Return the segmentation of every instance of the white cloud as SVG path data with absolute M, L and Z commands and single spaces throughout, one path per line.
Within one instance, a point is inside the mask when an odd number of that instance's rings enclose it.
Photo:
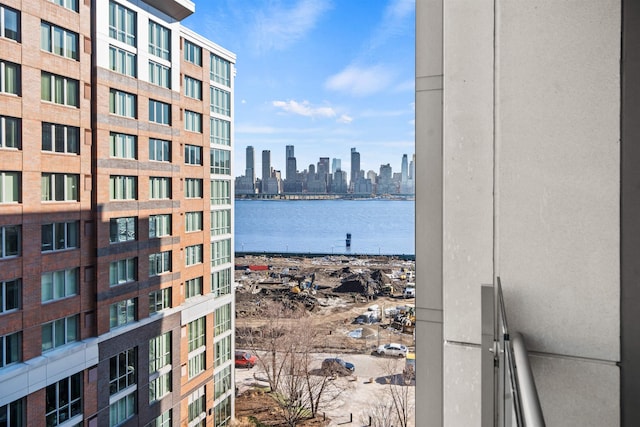
M 325 88 L 336 91 L 343 91 L 358 96 L 367 96 L 384 90 L 389 84 L 392 79 L 393 72 L 387 67 L 376 65 L 369 67 L 362 67 L 350 65 L 339 73 L 329 77 L 325 83 Z
M 299 0 L 291 7 L 287 7 L 277 2 L 270 2 L 269 7 L 258 11 L 255 14 L 251 33 L 255 47 L 260 52 L 275 50 L 284 50 L 302 38 L 315 27 L 322 14 L 330 8 L 331 4 L 329 0 Z
M 345 114 L 342 114 L 338 119 L 337 121 L 341 123 L 349 124 L 350 123 L 353 121 L 353 118 Z
M 370 45 L 370 50 L 376 50 L 390 39 L 396 36 L 404 33 L 408 31 L 413 32 L 413 27 L 408 25 L 413 18 L 415 7 L 415 0 L 394 0 L 390 2 L 385 10 L 384 15 L 379 26 L 374 30 Z
M 286 112 L 303 116 L 315 118 L 316 117 L 333 117 L 337 115 L 334 109 L 330 107 L 314 107 L 307 101 L 298 102 L 294 100 L 284 101 L 279 101 L 277 100 L 272 102 L 272 105 Z

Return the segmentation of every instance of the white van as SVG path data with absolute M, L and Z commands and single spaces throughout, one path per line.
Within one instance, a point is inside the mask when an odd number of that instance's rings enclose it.
M 404 290 L 403 295 L 404 298 L 415 298 L 415 286 L 411 287 L 407 286 Z

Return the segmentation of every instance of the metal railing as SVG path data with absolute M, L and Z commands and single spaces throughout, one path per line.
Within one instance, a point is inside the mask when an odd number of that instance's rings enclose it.
M 500 278 L 498 276 L 496 289 L 492 286 L 482 286 L 482 388 L 482 427 L 544 427 L 545 423 L 529 361 L 528 354 L 523 337 L 520 333 L 509 331 Z

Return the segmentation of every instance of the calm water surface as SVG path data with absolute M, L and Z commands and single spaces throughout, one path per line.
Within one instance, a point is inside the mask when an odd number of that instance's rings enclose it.
M 386 255 L 415 254 L 415 201 L 369 200 L 311 200 L 307 201 L 263 200 L 235 200 L 235 250 L 251 252 L 272 252 L 358 254 L 381 254 Z M 351 233 L 351 250 L 346 249 L 345 240 L 347 233 Z

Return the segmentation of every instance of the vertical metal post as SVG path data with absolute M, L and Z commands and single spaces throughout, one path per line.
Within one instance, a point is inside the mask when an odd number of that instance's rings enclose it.
M 481 322 L 482 326 L 481 355 L 481 427 L 495 427 L 495 422 L 495 341 L 495 317 L 494 294 L 493 286 L 484 284 L 481 288 Z

